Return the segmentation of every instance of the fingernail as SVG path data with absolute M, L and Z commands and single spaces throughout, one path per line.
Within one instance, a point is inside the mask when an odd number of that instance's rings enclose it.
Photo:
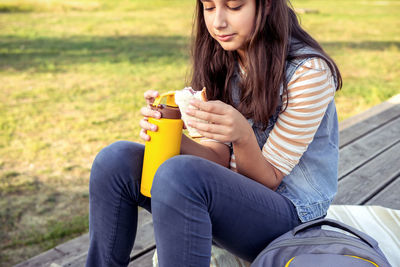
M 152 126 L 151 129 L 152 131 L 156 131 L 156 126 Z

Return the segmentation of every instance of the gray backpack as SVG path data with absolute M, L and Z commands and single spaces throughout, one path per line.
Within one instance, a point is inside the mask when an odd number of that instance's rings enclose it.
M 318 220 L 307 222 L 282 235 L 269 244 L 257 257 L 250 267 L 344 267 L 389 267 L 391 266 L 382 252 L 379 248 L 376 240 L 366 234 L 343 223 L 330 219 L 318 219 Z M 322 229 L 321 225 L 326 225 L 346 231 L 354 235 L 352 236 L 338 231 Z

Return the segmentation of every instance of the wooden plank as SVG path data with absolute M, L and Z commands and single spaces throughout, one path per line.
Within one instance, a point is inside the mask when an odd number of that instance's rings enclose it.
M 341 148 L 349 144 L 360 137 L 373 130 L 383 125 L 400 116 L 400 93 L 390 99 L 378 105 L 371 108 L 366 111 L 340 122 L 339 127 L 340 132 L 339 147 Z
M 136 259 L 129 264 L 128 267 L 151 267 L 153 266 L 152 259 L 154 254 L 154 250 L 152 250 L 150 251 L 144 255 Z
M 15 267 L 48 266 L 52 265 L 57 267 L 57 265 L 62 266 L 63 262 L 68 262 L 72 259 L 79 258 L 83 253 L 85 256 L 85 260 L 87 252 L 89 241 L 89 237 L 88 233 L 78 237 L 60 245 L 50 250 L 36 256 L 32 258 L 27 261 L 15 265 Z
M 87 251 L 80 254 L 81 255 L 76 255 L 72 257 L 64 258 L 63 258 L 51 263 L 50 267 L 80 267 L 85 266 L 87 257 Z
M 344 130 L 340 131 L 339 146 L 341 148 L 345 147 L 345 146 L 350 144 L 356 140 L 360 137 L 376 129 L 397 118 L 399 118 L 400 114 L 400 105 L 397 105 L 364 121 L 362 121 L 355 125 Z
M 400 209 L 400 199 L 399 195 L 400 189 L 400 177 L 396 177 L 396 179 L 370 200 L 365 204 L 370 205 L 378 205 L 394 209 Z
M 396 105 L 400 105 L 400 94 L 397 94 L 389 99 L 362 112 L 348 118 L 341 122 L 340 121 L 339 130 L 341 131 L 354 125 L 362 121 L 364 121 L 386 110 L 391 108 Z
M 130 255 L 131 259 L 136 257 L 139 255 L 143 254 L 144 251 L 147 251 L 152 248 L 155 247 L 155 243 L 153 227 L 152 215 L 148 212 L 144 210 L 141 211 L 143 212 L 139 212 L 139 217 L 138 219 L 140 223 L 137 224 L 140 225 L 137 230 L 136 238 L 134 247 Z
M 66 256 L 66 255 L 54 248 L 50 250 L 36 256 L 24 262 L 18 264 L 13 267 L 27 267 L 46 266 L 50 266 L 52 262 L 57 260 Z
M 60 266 L 68 266 L 73 267 L 84 266 L 86 261 L 87 253 L 89 246 L 89 234 L 85 234 L 81 236 L 60 245 L 54 248 L 17 265 L 15 267 L 49 266 L 53 264 L 53 267 Z M 152 220 L 151 214 L 140 208 L 138 220 L 138 229 L 135 244 L 131 254 L 131 258 L 134 258 L 153 248 L 155 245 Z
M 400 159 L 399 155 L 400 147 L 400 143 L 397 144 L 380 154 L 372 161 L 370 161 L 340 181 L 338 185 L 338 192 L 333 202 L 335 204 L 353 204 L 362 205 L 371 198 L 393 180 L 400 175 Z M 395 208 L 400 210 L 400 206 Z
M 362 165 L 366 162 L 375 158 L 375 157 L 395 144 L 400 141 L 400 117 L 394 120 L 380 128 L 373 131 L 349 145 L 341 149 L 340 148 L 339 167 L 339 180 L 355 169 Z
M 89 234 L 87 233 L 68 242 L 59 245 L 54 248 L 61 252 L 65 255 L 79 255 L 87 251 L 89 244 Z M 82 244 L 86 244 L 83 247 Z

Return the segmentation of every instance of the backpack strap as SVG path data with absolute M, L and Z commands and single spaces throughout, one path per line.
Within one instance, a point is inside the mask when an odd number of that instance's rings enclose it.
M 321 226 L 325 225 L 341 229 L 354 235 L 359 238 L 373 248 L 377 247 L 378 245 L 377 241 L 368 235 L 354 228 L 339 221 L 338 221 L 331 219 L 327 219 L 321 218 L 323 219 L 319 219 L 307 222 L 296 227 L 292 230 L 293 236 L 294 236 L 300 232 L 313 227 Z

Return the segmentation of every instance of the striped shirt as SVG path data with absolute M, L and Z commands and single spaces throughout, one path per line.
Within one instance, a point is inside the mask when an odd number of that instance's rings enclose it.
M 262 153 L 266 160 L 285 175 L 288 175 L 298 162 L 310 143 L 311 143 L 323 118 L 329 104 L 333 99 L 336 92 L 332 73 L 325 61 L 318 58 L 311 58 L 298 68 L 292 77 L 288 84 L 288 99 L 285 95 L 281 97 L 283 102 L 282 110 L 288 104 L 286 109 L 280 114 L 267 140 L 262 149 Z M 237 171 L 234 152 L 231 157 L 230 166 L 232 170 Z M 200 141 L 214 141 L 209 139 L 204 139 Z

